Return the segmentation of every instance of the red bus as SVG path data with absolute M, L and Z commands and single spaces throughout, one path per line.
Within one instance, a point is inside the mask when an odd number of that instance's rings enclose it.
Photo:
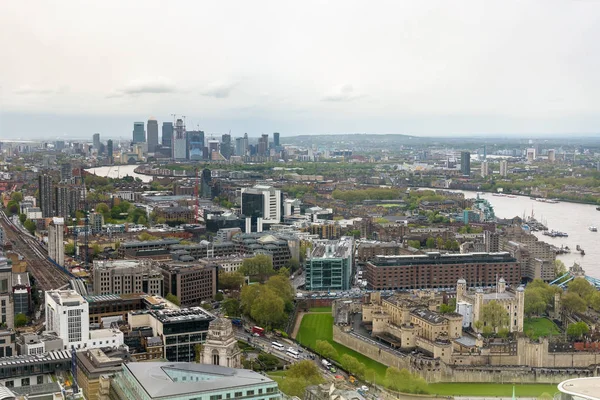
M 262 336 L 264 336 L 264 332 L 265 332 L 264 328 L 263 328 L 257 326 L 253 326 L 252 329 L 252 333 L 255 334 Z

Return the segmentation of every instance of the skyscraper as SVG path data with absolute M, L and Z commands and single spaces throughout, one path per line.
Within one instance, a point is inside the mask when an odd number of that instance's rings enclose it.
M 500 174 L 502 177 L 506 177 L 508 174 L 508 161 L 503 159 L 503 160 L 500 161 Z
M 187 157 L 187 142 L 186 135 L 185 126 L 182 119 L 177 119 L 175 126 L 175 129 L 173 137 L 172 150 L 172 158 L 178 160 L 185 160 Z
M 134 123 L 133 136 L 133 143 L 139 143 L 146 142 L 146 137 L 144 127 L 144 123 L 142 122 L 136 122 Z
M 171 148 L 172 146 L 173 134 L 173 123 L 171 122 L 163 122 L 162 127 L 162 146 Z
M 61 163 L 60 176 L 60 180 L 63 182 L 69 182 L 71 181 L 73 176 L 72 171 L 72 167 L 71 163 L 63 163 L 62 165 Z
M 100 148 L 100 135 L 99 133 L 95 133 L 93 136 L 93 145 L 94 149 L 99 150 Z
M 258 143 L 257 152 L 259 156 L 264 156 L 268 155 L 268 147 L 269 149 L 268 141 L 268 134 L 264 134 L 259 138 Z
M 113 155 L 113 142 L 110 138 L 107 142 L 107 154 L 109 163 L 111 164 L 114 162 Z
M 48 173 L 43 173 L 38 176 L 38 203 L 41 209 L 43 218 L 49 218 L 54 216 L 53 203 L 53 198 L 52 177 Z
M 241 192 L 241 213 L 246 217 L 252 219 L 252 224 L 260 218 L 262 223 L 271 224 L 275 224 L 281 222 L 282 200 L 282 196 L 281 191 L 271 186 L 263 185 L 256 185 L 251 188 L 243 188 Z
M 158 124 L 157 120 L 152 116 L 147 123 L 147 131 L 148 153 L 154 153 L 158 144 Z
M 229 134 L 223 134 L 222 137 L 221 149 L 221 153 L 225 159 L 229 159 L 231 156 L 233 152 L 231 140 L 231 135 Z
M 275 148 L 279 147 L 280 145 L 280 133 L 278 132 L 274 132 L 273 135 L 273 144 Z
M 461 171 L 462 175 L 467 176 L 471 175 L 470 174 L 470 152 L 466 151 L 462 151 L 464 152 L 461 152 Z
M 204 131 L 188 131 L 187 136 L 189 140 L 189 147 L 188 145 L 189 153 L 189 160 L 203 160 L 204 142 Z
M 245 140 L 241 137 L 239 137 L 235 139 L 235 155 L 238 156 L 243 156 L 245 155 L 245 151 L 243 150 L 244 146 L 243 147 L 244 141 Z
M 487 159 L 481 162 L 481 177 L 485 178 L 486 177 L 488 176 L 489 172 L 489 167 Z

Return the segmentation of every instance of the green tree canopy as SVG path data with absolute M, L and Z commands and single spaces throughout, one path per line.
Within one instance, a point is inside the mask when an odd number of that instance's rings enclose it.
M 15 315 L 14 319 L 14 323 L 15 327 L 21 327 L 26 325 L 28 321 L 28 319 L 26 315 L 21 313 L 19 313 Z
M 561 301 L 562 307 L 565 312 L 569 314 L 576 313 L 581 313 L 585 312 L 587 308 L 587 304 L 585 300 L 576 293 L 569 291 L 561 297 Z
M 423 378 L 416 374 L 411 373 L 405 369 L 399 369 L 393 366 L 387 368 L 385 376 L 385 386 L 392 390 L 405 393 L 424 394 L 429 393 L 426 382 Z
M 168 293 L 165 297 L 166 300 L 178 306 L 182 305 L 181 304 L 180 301 L 178 297 L 171 293 Z
M 584 300 L 587 301 L 591 300 L 592 296 L 598 291 L 584 278 L 576 278 L 568 283 L 567 287 L 569 293 L 575 293 Z
M 264 286 L 261 288 L 260 295 L 253 301 L 250 316 L 262 326 L 270 328 L 278 326 L 284 322 L 286 317 L 285 310 L 285 301 L 280 297 L 269 287 Z
M 237 272 L 224 272 L 219 274 L 219 288 L 223 290 L 240 290 L 240 289 L 244 282 L 244 277 L 241 273 Z
M 356 358 L 351 356 L 347 354 L 343 354 L 340 360 L 340 363 L 345 370 L 354 375 L 360 377 L 364 378 L 364 375 L 366 371 L 365 365 L 357 360 Z
M 570 324 L 567 328 L 567 334 L 570 338 L 575 339 L 580 339 L 581 337 L 589 332 L 589 328 L 587 324 L 582 321 L 581 321 L 574 323 Z
M 332 346 L 332 344 L 325 340 L 317 340 L 316 343 L 315 347 L 315 351 L 320 355 L 325 358 L 332 359 L 337 359 L 338 355 L 338 353 L 336 349 Z
M 228 298 L 224 300 L 223 301 L 221 305 L 221 306 L 227 316 L 234 317 L 239 317 L 241 313 L 240 305 L 240 301 L 234 298 Z
M 296 396 L 300 398 L 304 398 L 306 386 L 315 385 L 325 382 L 324 381 L 316 364 L 308 360 L 304 360 L 293 364 L 289 367 L 285 378 L 279 384 L 280 389 L 289 396 Z
M 11 195 L 11 200 L 16 202 L 19 203 L 23 200 L 23 196 L 22 192 L 13 192 Z
M 252 278 L 256 279 L 261 283 L 266 281 L 269 276 L 275 274 L 273 267 L 272 259 L 266 255 L 259 254 L 254 257 L 245 259 L 244 260 L 239 270 L 240 273 L 245 276 L 249 276 Z
M 481 312 L 481 319 L 483 323 L 487 326 L 491 327 L 493 331 L 497 331 L 500 327 L 501 328 L 508 326 L 509 322 L 509 318 L 508 311 L 500 303 L 495 300 L 493 300 L 483 306 Z
M 36 229 L 36 223 L 29 219 L 27 219 L 23 225 L 31 234 L 35 234 L 34 233 Z

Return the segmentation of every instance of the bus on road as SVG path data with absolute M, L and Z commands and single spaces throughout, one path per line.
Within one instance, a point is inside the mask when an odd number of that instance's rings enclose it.
M 291 357 L 295 359 L 299 359 L 299 353 L 294 349 L 290 347 L 289 349 L 288 347 L 286 354 Z
M 280 351 L 284 351 L 285 349 L 284 345 L 281 344 L 277 342 L 272 342 L 272 347 Z
M 265 331 L 264 328 L 259 327 L 257 326 L 253 326 L 252 329 L 252 333 L 258 336 L 264 336 Z

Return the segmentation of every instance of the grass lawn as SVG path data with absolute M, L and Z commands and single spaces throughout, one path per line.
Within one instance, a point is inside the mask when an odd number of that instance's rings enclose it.
M 329 307 L 313 307 L 308 310 L 311 312 L 327 312 L 331 313 L 332 309 L 330 305 Z
M 330 314 L 323 313 L 321 314 L 308 314 L 304 315 L 296 340 L 305 346 L 310 348 L 314 348 L 317 340 L 325 340 L 331 343 L 337 351 L 340 358 L 344 353 L 352 356 L 365 365 L 367 369 L 373 369 L 377 376 L 377 383 L 383 383 L 387 367 L 384 365 L 340 344 L 333 341 L 333 316 Z
M 433 394 L 448 396 L 456 395 L 465 396 L 473 396 L 490 397 L 495 396 L 512 397 L 513 384 L 477 383 L 433 383 L 428 385 L 429 390 Z M 545 384 L 514 384 L 516 397 L 539 397 L 542 393 L 547 393 L 551 395 L 558 392 L 557 385 Z
M 554 322 L 547 318 L 525 318 L 524 323 L 524 327 L 523 332 L 525 333 L 533 339 L 537 339 L 541 336 L 546 337 L 561 334 L 559 329 Z M 530 330 L 534 334 L 529 335 Z

